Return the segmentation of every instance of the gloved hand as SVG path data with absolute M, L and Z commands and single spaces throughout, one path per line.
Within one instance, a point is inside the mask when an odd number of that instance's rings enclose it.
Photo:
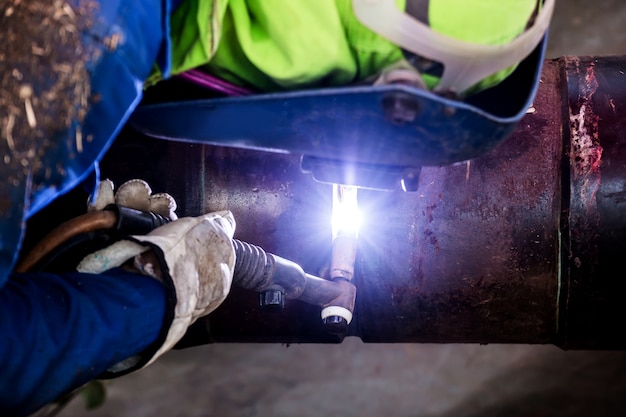
M 100 181 L 96 195 L 95 201 L 88 203 L 88 211 L 102 210 L 110 204 L 117 204 L 137 210 L 148 212 L 149 211 L 153 212 L 173 220 L 177 219 L 175 212 L 177 208 L 176 202 L 172 196 L 166 193 L 162 193 L 152 194 L 152 190 L 146 181 L 139 179 L 130 180 L 122 184 L 115 193 L 113 181 L 107 180 Z
M 225 211 L 194 217 L 185 217 L 162 226 L 143 236 L 133 236 L 115 243 L 84 258 L 76 269 L 80 272 L 98 274 L 105 270 L 131 263 L 136 272 L 161 280 L 175 296 L 170 309 L 171 322 L 164 325 L 169 326 L 166 336 L 157 351 L 149 358 L 144 358 L 140 361 L 146 366 L 175 345 L 184 335 L 188 327 L 200 317 L 207 315 L 218 307 L 224 300 L 230 291 L 235 263 L 235 252 L 232 240 L 235 228 L 235 221 L 231 212 Z M 129 361 L 130 365 L 135 366 L 134 361 Z M 145 202 L 145 194 L 140 198 Z M 133 197 L 138 195 L 132 192 Z

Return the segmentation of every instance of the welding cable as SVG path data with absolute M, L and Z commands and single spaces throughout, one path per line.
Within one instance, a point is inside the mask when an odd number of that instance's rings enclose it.
M 143 235 L 170 221 L 169 219 L 156 213 L 139 211 L 112 203 L 103 210 L 89 212 L 67 221 L 56 228 L 34 246 L 16 268 L 15 272 L 27 272 L 55 251 L 74 238 L 94 232 L 100 232 L 121 235 Z
M 34 246 L 20 263 L 15 267 L 15 272 L 20 273 L 27 272 L 54 250 L 69 240 L 79 235 L 94 231 L 112 229 L 118 224 L 118 214 L 109 210 L 91 212 L 87 213 L 70 220 L 60 225 L 51 232 Z

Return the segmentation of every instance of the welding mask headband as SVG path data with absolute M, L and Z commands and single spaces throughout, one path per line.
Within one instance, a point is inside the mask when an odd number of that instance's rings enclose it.
M 487 77 L 522 61 L 532 52 L 543 38 L 548 28 L 553 13 L 555 0 L 545 0 L 532 26 L 509 43 L 501 45 L 485 45 L 458 40 L 434 31 L 430 27 L 400 10 L 396 5 L 394 0 L 352 0 L 354 13 L 363 25 L 402 48 L 415 54 L 443 64 L 444 68 L 442 76 L 434 91 L 452 91 L 460 94 Z

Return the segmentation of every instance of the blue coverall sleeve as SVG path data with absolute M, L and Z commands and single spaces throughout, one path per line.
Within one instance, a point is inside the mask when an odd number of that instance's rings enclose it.
M 47 273 L 27 274 L 14 274 L 0 291 L 0 333 L 4 339 L 0 346 L 0 360 L 2 364 L 0 375 L 0 416 L 26 416 L 64 394 L 99 376 L 112 365 L 142 352 L 158 339 L 164 323 L 167 299 L 165 286 L 155 279 L 113 268 L 101 275 L 78 273 L 56 274 Z
M 89 109 L 80 125 L 84 141 L 75 140 L 78 122 L 71 124 L 66 131 L 58 132 L 48 138 L 55 145 L 42 161 L 43 168 L 32 172 L 14 184 L 3 171 L 0 179 L 9 185 L 0 190 L 4 204 L 0 209 L 0 359 L 0 416 L 16 416 L 27 415 L 63 394 L 102 374 L 106 369 L 120 361 L 142 352 L 159 338 L 163 327 L 168 296 L 164 285 L 151 278 L 116 270 L 100 275 L 74 273 L 60 274 L 11 274 L 20 247 L 25 221 L 56 198 L 82 183 L 97 170 L 97 164 L 141 99 L 144 81 L 156 62 L 164 74 L 168 74 L 169 60 L 168 18 L 172 5 L 171 0 L 97 0 L 88 3 L 94 14 L 80 33 L 82 50 L 90 51 L 86 66 L 90 81 Z M 33 84 L 35 94 L 48 90 L 47 80 L 43 85 Z M 79 0 L 68 0 L 71 7 L 86 3 Z M 27 80 L 34 82 L 37 78 L 26 72 Z M 114 48 L 106 40 L 119 39 Z M 36 67 L 36 71 L 46 71 L 46 67 Z

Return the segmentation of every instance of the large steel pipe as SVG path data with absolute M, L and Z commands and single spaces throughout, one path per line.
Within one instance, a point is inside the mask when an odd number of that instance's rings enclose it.
M 360 190 L 359 202 L 367 217 L 360 234 L 354 282 L 358 288 L 355 315 L 348 332 L 368 342 L 400 342 L 551 343 L 565 348 L 624 349 L 623 324 L 626 320 L 626 277 L 622 264 L 626 254 L 626 74 L 626 57 L 566 57 L 545 62 L 541 84 L 535 102 L 510 139 L 490 153 L 468 163 L 422 169 L 418 191 L 409 193 Z M 229 208 L 238 220 L 236 237 L 300 264 L 307 273 L 322 275 L 330 260 L 331 240 L 330 221 L 331 185 L 318 183 L 299 170 L 300 156 L 180 143 L 155 141 L 126 131 L 104 161 L 103 172 L 121 180 L 134 176 L 154 178 L 178 199 L 182 216 Z M 194 327 L 192 343 L 223 342 L 335 342 L 342 339 L 324 332 L 318 307 L 291 300 L 279 314 L 260 311 L 256 293 L 235 288 L 225 304 Z M 138 157 L 161 162 L 139 166 L 122 161 L 138 161 Z

